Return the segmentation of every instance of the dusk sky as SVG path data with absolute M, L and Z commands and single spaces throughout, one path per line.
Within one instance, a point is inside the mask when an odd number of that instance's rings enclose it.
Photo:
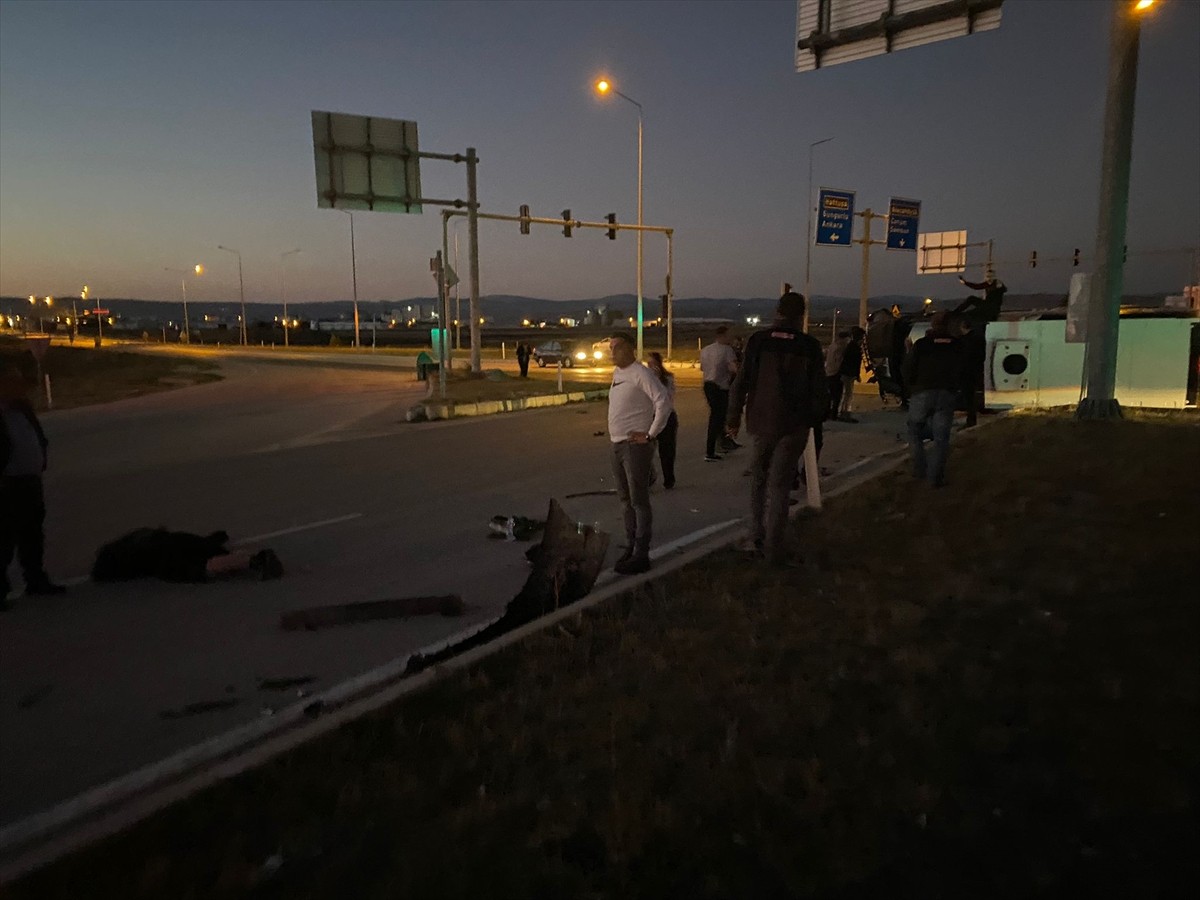
M 1067 292 L 1071 262 L 1025 265 L 1032 249 L 1044 260 L 1083 249 L 1086 270 L 1095 237 L 1110 5 L 1106 0 L 1007 0 L 999 30 L 804 74 L 794 72 L 796 3 L 780 2 L 93 2 L 0 2 L 0 6 L 0 295 L 76 294 L 86 282 L 95 296 L 176 299 L 180 278 L 162 270 L 204 263 L 208 272 L 188 287 L 195 301 L 237 298 L 237 265 L 217 244 L 242 250 L 248 301 L 276 302 L 283 282 L 291 302 L 350 299 L 349 223 L 344 213 L 317 208 L 310 116 L 312 109 L 416 120 L 423 150 L 451 153 L 477 147 L 482 211 L 513 214 L 526 202 L 535 215 L 636 220 L 636 108 L 618 98 L 599 99 L 590 87 L 603 74 L 645 108 L 644 222 L 676 228 L 676 296 L 773 296 L 782 280 L 803 284 L 809 143 L 833 137 L 815 151 L 815 185 L 858 191 L 858 206 L 885 212 L 891 195 L 922 200 L 921 231 L 967 229 L 970 240 L 995 239 L 1000 274 L 1013 292 Z M 1125 290 L 1180 292 L 1200 236 L 1200 1 L 1159 0 L 1142 27 Z M 526 238 L 515 223 L 480 222 L 482 292 L 572 299 L 635 291 L 635 236 L 536 228 Z M 440 214 L 430 206 L 423 215 L 355 214 L 360 300 L 400 299 L 434 293 L 428 261 L 440 246 Z M 872 256 L 872 294 L 962 295 L 954 276 L 916 276 L 914 254 L 878 250 Z M 860 250 L 814 250 L 813 285 L 816 294 L 858 295 Z M 466 198 L 465 166 L 423 160 L 422 181 L 427 197 Z M 646 235 L 646 295 L 662 294 L 667 252 L 662 236 Z M 467 278 L 465 222 L 459 270 Z

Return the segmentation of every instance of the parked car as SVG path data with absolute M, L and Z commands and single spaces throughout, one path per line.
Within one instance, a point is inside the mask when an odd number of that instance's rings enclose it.
M 589 346 L 583 342 L 554 340 L 535 347 L 533 357 L 538 367 L 557 366 L 560 361 L 564 368 L 570 368 L 575 366 L 604 365 L 607 357 L 607 349 L 602 350 L 596 346 Z

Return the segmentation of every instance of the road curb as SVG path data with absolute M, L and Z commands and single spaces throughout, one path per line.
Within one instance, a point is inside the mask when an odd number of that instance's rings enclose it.
M 428 400 L 411 407 L 406 414 L 406 420 L 410 422 L 446 420 L 456 418 L 482 416 L 565 405 L 572 403 L 589 402 L 607 399 L 609 392 L 608 387 L 596 390 L 578 391 L 485 401 L 444 401 Z

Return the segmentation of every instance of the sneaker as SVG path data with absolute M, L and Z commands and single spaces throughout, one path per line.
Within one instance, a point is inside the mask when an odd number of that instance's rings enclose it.
M 721 443 L 722 449 L 726 451 L 730 451 L 741 448 L 743 445 L 730 438 L 726 438 Z
M 704 461 L 709 462 L 722 461 L 723 457 L 719 455 L 707 455 L 704 457 Z
M 268 548 L 260 551 L 252 556 L 249 563 L 250 570 L 258 573 L 260 580 L 271 580 L 280 578 L 283 573 L 282 564 L 275 552 Z
M 632 556 L 627 559 L 619 560 L 614 566 L 614 570 L 620 574 L 637 574 L 647 572 L 650 568 L 650 563 L 648 556 L 642 555 Z
M 64 586 L 52 583 L 49 579 L 44 579 L 27 585 L 25 591 L 25 595 L 40 596 L 48 596 L 65 594 L 66 590 Z

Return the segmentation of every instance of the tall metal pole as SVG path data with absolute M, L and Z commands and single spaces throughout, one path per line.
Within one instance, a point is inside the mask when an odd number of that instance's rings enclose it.
M 455 349 L 461 353 L 461 315 L 460 278 L 456 278 L 455 289 Z M 459 272 L 459 235 L 456 227 L 454 234 L 454 267 L 456 274 Z
M 1087 325 L 1085 385 L 1086 393 L 1077 410 L 1077 418 L 1116 418 L 1121 416 L 1120 406 L 1115 397 L 1115 380 L 1123 274 L 1140 30 L 1140 18 L 1131 3 L 1112 3 L 1112 15 L 1098 224 L 1095 257 L 1099 264 L 1093 278 Z
M 810 143 L 809 148 L 809 156 L 807 202 L 806 254 L 805 271 L 805 282 L 804 293 L 806 301 L 803 325 L 804 332 L 808 332 L 810 311 L 812 307 L 811 286 L 811 268 L 813 239 L 812 228 L 814 208 L 813 192 L 813 160 L 815 147 L 835 139 L 831 137 Z
M 637 356 L 640 361 L 644 358 L 643 350 L 644 313 L 643 302 L 643 232 L 639 229 L 643 224 L 643 114 L 642 107 L 638 104 L 638 170 L 637 223 L 639 227 L 637 235 Z
M 468 146 L 466 154 L 468 189 L 468 215 L 470 282 L 470 297 L 471 371 L 476 374 L 481 373 L 481 343 L 479 281 L 478 234 L 477 156 L 475 148 Z
M 667 346 L 666 357 L 669 362 L 672 358 L 673 343 L 673 231 L 668 230 L 666 234 L 668 255 L 666 286 L 667 300 Z
M 350 224 L 350 235 L 352 266 L 352 287 L 354 330 L 354 348 L 360 348 L 360 324 L 357 291 L 356 262 L 355 234 L 353 212 L 346 210 L 341 210 L 349 216 Z
M 301 252 L 300 247 L 280 254 L 280 296 L 283 308 L 283 323 L 285 348 L 289 346 L 289 333 L 288 308 L 285 284 L 286 265 L 285 261 L 288 256 Z
M 440 254 L 439 269 L 441 276 L 439 296 L 439 331 L 443 334 L 441 366 L 445 368 L 452 368 L 452 346 L 448 335 L 449 321 L 449 289 L 447 284 L 446 266 L 449 258 L 448 247 L 448 223 L 449 217 L 446 210 L 442 212 L 442 249 Z
M 873 217 L 872 209 L 868 208 L 863 211 L 864 232 L 862 241 L 863 251 L 863 259 L 862 263 L 859 314 L 859 326 L 865 329 L 867 325 L 869 286 L 869 270 L 871 239 L 871 224 Z
M 237 255 L 238 261 L 239 285 L 239 294 L 241 313 L 241 342 L 242 346 L 247 346 L 247 328 L 246 313 L 244 295 L 244 288 L 242 262 L 240 251 Z
M 186 276 L 181 278 L 181 283 L 183 302 L 184 324 L 184 342 L 190 344 L 190 333 L 188 307 L 186 289 Z

